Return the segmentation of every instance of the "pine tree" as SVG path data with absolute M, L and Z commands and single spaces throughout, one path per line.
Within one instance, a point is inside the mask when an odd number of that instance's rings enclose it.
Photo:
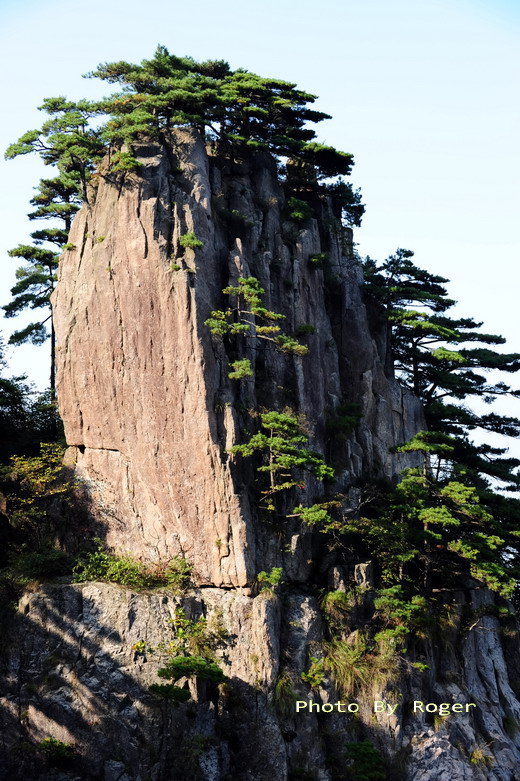
M 515 438 L 520 432 L 520 419 L 495 413 L 480 414 L 465 401 L 480 398 L 489 404 L 503 396 L 519 397 L 520 392 L 501 380 L 489 380 L 488 374 L 497 370 L 511 374 L 520 369 L 520 353 L 499 353 L 488 346 L 504 344 L 504 337 L 481 332 L 482 323 L 469 318 L 451 318 L 445 313 L 456 303 L 447 296 L 445 278 L 431 274 L 414 265 L 411 251 L 400 250 L 379 266 L 369 258 L 364 262 L 365 290 L 368 298 L 383 307 L 387 320 L 396 378 L 423 400 L 426 418 L 430 431 L 421 433 L 396 450 L 421 454 L 423 467 L 406 471 L 396 489 L 382 495 L 381 503 L 364 519 L 347 523 L 344 530 L 365 534 L 373 551 L 386 568 L 391 580 L 415 577 L 420 570 L 428 589 L 434 572 L 463 572 L 462 561 L 470 573 L 498 592 L 510 597 L 520 574 L 520 501 L 503 493 L 520 491 L 519 459 L 507 456 L 507 448 L 475 443 L 468 435 L 476 430 Z
M 487 346 L 505 344 L 503 336 L 481 332 L 482 323 L 469 318 L 452 318 L 445 313 L 456 304 L 447 294 L 445 278 L 432 274 L 414 265 L 412 252 L 401 249 L 379 266 L 369 257 L 364 265 L 366 295 L 383 305 L 388 324 L 394 370 L 399 381 L 411 390 L 423 401 L 427 423 L 431 430 L 457 437 L 459 458 L 474 470 L 505 481 L 511 486 L 519 485 L 520 481 L 514 470 L 520 465 L 516 459 L 501 459 L 505 449 L 470 443 L 468 433 L 476 429 L 511 437 L 520 434 L 520 422 L 517 418 L 493 413 L 479 414 L 466 405 L 466 399 L 482 399 L 489 404 L 503 396 L 520 397 L 520 393 L 502 380 L 490 380 L 488 375 L 496 370 L 510 374 L 520 370 L 520 353 L 501 353 Z
M 58 263 L 60 252 L 66 245 L 72 219 L 80 204 L 80 198 L 78 193 L 79 175 L 70 174 L 52 179 L 41 179 L 36 195 L 30 200 L 35 210 L 28 215 L 31 220 L 57 220 L 61 222 L 61 227 L 50 227 L 35 231 L 30 235 L 34 243 L 30 245 L 21 245 L 9 251 L 10 257 L 23 258 L 27 263 L 16 270 L 17 282 L 11 290 L 13 300 L 3 307 L 6 317 L 13 318 L 26 309 L 37 310 L 41 309 L 45 310 L 43 318 L 29 324 L 11 335 L 8 343 L 21 344 L 29 342 L 33 344 L 43 344 L 50 336 L 51 344 L 50 388 L 53 401 L 55 394 L 55 338 L 50 307 L 50 297 L 55 286 Z M 49 322 L 50 332 L 45 326 Z
M 169 128 L 181 126 L 195 127 L 209 141 L 213 141 L 221 153 L 234 157 L 253 150 L 266 150 L 276 157 L 282 167 L 286 163 L 289 194 L 296 188 L 299 192 L 331 197 L 334 209 L 350 224 L 359 224 L 364 210 L 359 195 L 342 177 L 350 174 L 354 156 L 316 141 L 316 132 L 306 124 L 320 122 L 330 116 L 311 107 L 317 96 L 298 89 L 295 83 L 260 76 L 241 69 L 233 71 L 225 61 L 196 62 L 193 58 L 172 56 L 164 46 L 159 46 L 152 59 L 136 64 L 126 62 L 104 63 L 86 76 L 119 85 L 120 91 L 98 101 L 70 101 L 61 96 L 46 99 L 40 108 L 51 117 L 38 129 L 29 131 L 7 149 L 7 159 L 33 152 L 39 154 L 46 164 L 57 166 L 61 176 L 74 173 L 78 176 L 83 199 L 89 201 L 88 183 L 102 157 L 109 152 L 109 169 L 104 172 L 130 171 L 138 167 L 135 145 L 151 139 L 163 140 Z

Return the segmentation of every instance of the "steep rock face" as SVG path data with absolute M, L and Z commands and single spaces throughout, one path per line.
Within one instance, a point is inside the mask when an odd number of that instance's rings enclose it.
M 272 158 L 259 153 L 238 164 L 211 155 L 195 132 L 177 130 L 168 143 L 140 149 L 140 172 L 115 181 L 101 178 L 91 204 L 76 217 L 53 302 L 57 330 L 59 399 L 68 442 L 75 454 L 78 494 L 88 512 L 88 534 L 102 536 L 115 550 L 158 561 L 182 554 L 192 563 L 199 588 L 181 600 L 189 616 L 223 621 L 228 636 L 216 653 L 230 682 L 219 693 L 190 684 L 194 701 L 178 709 L 151 696 L 147 686 L 156 681 L 162 652 L 149 652 L 171 639 L 170 620 L 181 599 L 167 594 L 136 594 L 116 586 L 56 584 L 22 598 L 0 687 L 0 707 L 7 772 L 15 779 L 17 771 L 45 780 L 162 781 L 287 781 L 298 777 L 335 781 L 351 777 L 345 744 L 365 736 L 386 755 L 391 781 L 510 781 L 520 775 L 518 635 L 502 618 L 491 594 L 474 582 L 459 592 L 443 592 L 448 621 L 444 633 L 424 641 L 418 669 L 404 657 L 397 672 L 347 696 L 335 689 L 329 674 L 313 690 L 300 678 L 314 656 L 323 656 L 325 627 L 313 584 L 357 593 L 349 644 L 372 618 L 374 609 L 372 564 L 341 559 L 322 549 L 319 537 L 292 518 L 272 529 L 257 510 L 256 475 L 248 460 L 231 457 L 228 449 L 252 429 L 250 410 L 290 408 L 308 420 L 310 445 L 336 464 L 336 490 L 356 500 L 355 480 L 363 476 L 392 478 L 412 462 L 389 451 L 424 427 L 420 404 L 388 375 L 385 334 L 366 310 L 348 236 L 325 206 L 316 218 L 299 223 L 288 218 Z M 302 358 L 285 355 L 257 339 L 233 345 L 211 335 L 204 323 L 211 311 L 228 305 L 221 289 L 250 274 L 260 279 L 267 307 L 285 315 L 284 328 L 290 334 L 309 324 L 316 332 L 304 337 L 310 353 Z M 80 754 L 73 767 L 59 774 L 22 748 L 49 735 L 77 745 Z M 282 565 L 287 582 L 279 598 L 249 592 L 256 572 Z M 430 712 L 412 713 L 413 702 L 475 702 L 478 709 L 442 720 Z M 295 712 L 294 698 L 328 705 L 346 697 L 359 702 L 361 713 Z M 359 405 L 360 420 L 347 437 L 335 437 L 329 422 L 343 404 Z M 231 360 L 250 358 L 255 377 L 238 383 L 227 378 Z M 398 705 L 394 713 L 373 715 L 371 698 Z M 184 249 L 179 238 L 192 232 L 204 246 Z M 324 269 L 308 260 L 323 251 L 329 256 Z M 310 480 L 307 498 L 312 500 L 320 485 Z
M 344 492 L 362 474 L 392 477 L 408 462 L 389 453 L 390 447 L 409 438 L 424 425 L 419 403 L 383 372 L 385 358 L 372 338 L 360 290 L 360 272 L 352 258 L 348 235 L 328 213 L 300 224 L 284 220 L 283 197 L 272 158 L 260 153 L 239 164 L 209 156 L 197 132 L 178 130 L 165 147 L 151 145 L 141 150 L 139 174 L 114 183 L 101 178 L 92 207 L 84 206 L 75 220 L 69 241 L 75 247 L 64 254 L 53 304 L 57 337 L 59 403 L 69 444 L 77 447 L 77 474 L 88 497 L 90 509 L 109 545 L 157 561 L 180 553 L 194 564 L 199 583 L 246 586 L 259 570 L 282 563 L 295 579 L 307 577 L 313 549 L 307 535 L 295 527 L 285 562 L 260 528 L 250 493 L 255 476 L 226 452 L 252 422 L 246 410 L 290 407 L 313 421 L 312 446 L 326 454 L 331 448 L 324 415 L 345 401 L 360 405 L 361 418 L 354 434 L 342 445 L 337 487 Z M 284 355 L 261 340 L 250 340 L 240 356 L 253 360 L 255 380 L 237 383 L 227 379 L 230 357 L 204 324 L 211 311 L 225 304 L 221 290 L 240 276 L 257 276 L 266 291 L 266 306 L 285 314 L 284 329 L 293 334 L 300 326 L 311 325 L 316 333 L 305 338 L 310 350 L 305 358 Z M 329 254 L 327 272 L 311 267 L 309 256 L 325 251 Z M 191 232 L 204 246 L 183 249 L 178 239 Z
M 312 690 L 300 678 L 323 639 L 323 624 L 317 600 L 297 588 L 289 589 L 281 600 L 265 595 L 250 597 L 232 589 L 203 588 L 181 598 L 162 593 L 139 593 L 110 584 L 97 583 L 76 585 L 55 583 L 23 596 L 10 630 L 10 648 L 3 650 L 0 680 L 1 778 L 53 781 L 144 781 L 286 781 L 292 777 L 335 781 L 348 778 L 345 747 L 363 732 L 387 757 L 388 780 L 397 781 L 513 781 L 520 775 L 520 721 L 518 643 L 510 625 L 499 620 L 493 598 L 485 588 L 443 594 L 451 617 L 438 646 L 429 645 L 426 660 L 432 668 L 428 676 L 413 670 L 408 662 L 405 675 L 390 681 L 369 681 L 365 692 L 349 698 L 338 693 L 327 677 Z M 194 701 L 179 708 L 149 693 L 167 656 L 165 650 L 173 636 L 171 620 L 181 604 L 190 619 L 206 616 L 209 628 L 221 639 L 214 650 L 229 681 L 221 688 L 189 683 Z M 50 736 L 75 747 L 76 757 L 61 763 L 46 759 L 38 744 Z M 432 712 L 413 713 L 413 701 L 428 703 L 475 703 L 476 707 L 444 718 Z M 394 713 L 373 713 L 374 699 L 394 704 Z M 314 703 L 314 712 L 295 710 L 295 700 Z M 347 712 L 347 703 L 359 703 L 359 713 Z M 339 700 L 344 702 L 341 714 L 332 705 Z

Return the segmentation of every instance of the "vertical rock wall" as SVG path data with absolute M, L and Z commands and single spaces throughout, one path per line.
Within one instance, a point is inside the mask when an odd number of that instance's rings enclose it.
M 273 158 L 260 153 L 239 164 L 209 156 L 197 132 L 178 130 L 164 148 L 152 145 L 141 150 L 139 174 L 116 181 L 100 178 L 91 206 L 84 206 L 75 219 L 70 238 L 74 248 L 63 255 L 53 306 L 57 339 L 57 369 L 59 402 L 68 443 L 77 448 L 77 473 L 106 543 L 149 559 L 166 559 L 180 553 L 193 563 L 200 584 L 246 586 L 260 569 L 280 563 L 260 527 L 250 500 L 253 475 L 235 464 L 227 452 L 251 423 L 246 410 L 289 407 L 308 418 L 313 446 L 325 454 L 328 449 L 325 415 L 344 401 L 360 404 L 362 416 L 355 433 L 345 445 L 337 488 L 344 491 L 362 474 L 391 477 L 406 463 L 391 455 L 388 448 L 411 437 L 423 424 L 419 402 L 383 373 L 384 359 L 372 339 L 348 236 L 328 212 L 302 224 L 284 219 L 284 201 Z M 240 276 L 257 276 L 266 291 L 266 306 L 285 314 L 284 329 L 294 334 L 300 326 L 311 325 L 316 332 L 305 338 L 310 352 L 305 358 L 285 355 L 260 340 L 250 340 L 241 357 L 251 358 L 256 377 L 240 384 L 228 379 L 229 361 L 221 339 L 212 337 L 204 322 L 212 310 L 226 305 L 221 290 Z M 300 538 L 286 564 L 297 577 L 306 577 L 309 542 Z M 178 238 L 193 232 L 203 247 L 183 250 Z M 310 255 L 328 252 L 327 270 L 312 268 Z
M 327 209 L 301 224 L 287 217 L 273 159 L 257 152 L 240 164 L 211 155 L 195 132 L 179 129 L 166 144 L 141 148 L 139 173 L 115 179 L 100 177 L 91 201 L 75 219 L 53 303 L 58 341 L 58 391 L 67 440 L 76 458 L 77 490 L 87 516 L 87 534 L 96 534 L 117 551 L 161 562 L 180 553 L 193 564 L 197 587 L 181 598 L 167 593 L 136 593 L 116 585 L 55 582 L 23 595 L 0 657 L 0 778 L 46 781 L 231 781 L 351 781 L 355 775 L 346 744 L 368 737 L 384 754 L 386 781 L 512 781 L 520 776 L 520 659 L 516 625 L 476 581 L 438 595 L 447 617 L 442 630 L 425 639 L 417 659 L 402 658 L 395 674 L 365 683 L 364 691 L 348 695 L 360 704 L 360 713 L 295 711 L 295 699 L 327 706 L 344 699 L 327 674 L 312 689 L 301 675 L 323 651 L 324 627 L 315 585 L 348 590 L 352 597 L 350 645 L 374 617 L 374 595 L 371 563 L 340 561 L 294 518 L 274 529 L 259 515 L 254 502 L 256 476 L 247 460 L 230 457 L 229 450 L 251 426 L 251 410 L 289 408 L 307 419 L 311 446 L 337 463 L 336 490 L 353 497 L 358 477 L 393 478 L 410 462 L 389 452 L 424 426 L 420 403 L 388 376 L 385 337 L 366 311 L 348 236 Z M 259 340 L 226 346 L 203 325 L 212 310 L 226 306 L 222 288 L 249 274 L 261 280 L 267 307 L 284 314 L 288 334 L 307 324 L 315 332 L 304 337 L 310 353 L 302 358 L 285 355 Z M 181 603 L 189 619 L 205 616 L 221 635 L 214 652 L 229 681 L 219 689 L 190 681 L 192 701 L 178 708 L 150 693 L 172 635 L 171 620 Z M 342 403 L 359 405 L 360 421 L 346 439 L 333 437 L 326 421 Z M 283 565 L 286 584 L 280 595 L 250 593 L 256 572 Z M 431 712 L 413 712 L 413 703 L 476 702 L 477 710 L 444 720 Z M 44 756 L 40 742 L 49 736 L 75 746 L 76 756 L 63 762 Z M 250 358 L 255 377 L 239 382 L 228 380 L 229 363 L 239 358 Z M 374 715 L 369 696 L 392 704 L 394 712 Z M 192 232 L 204 246 L 183 249 L 179 238 Z M 318 269 L 308 259 L 325 251 L 329 259 Z M 310 481 L 309 500 L 320 487 Z

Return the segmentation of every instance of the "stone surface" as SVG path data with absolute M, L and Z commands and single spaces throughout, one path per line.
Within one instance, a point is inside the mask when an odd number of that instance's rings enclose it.
M 360 718 L 366 735 L 389 757 L 389 768 L 402 756 L 407 764 L 390 777 L 410 781 L 510 781 L 520 776 L 520 707 L 515 662 L 518 657 L 518 636 L 506 656 L 501 643 L 506 627 L 492 614 L 493 598 L 486 589 L 445 593 L 445 601 L 454 607 L 452 626 L 440 647 L 428 644 L 429 675 L 403 668 L 400 678 L 372 685 L 347 701 L 359 703 L 360 714 L 295 712 L 295 699 L 322 704 L 348 700 L 337 692 L 327 676 L 314 691 L 300 678 L 314 656 L 322 657 L 323 623 L 316 598 L 290 587 L 281 598 L 263 594 L 253 597 L 232 589 L 203 588 L 181 597 L 159 592 L 140 593 L 108 583 L 73 585 L 56 583 L 25 594 L 10 630 L 11 649 L 3 655 L 0 688 L 0 778 L 81 781 L 185 781 L 287 781 L 289 768 L 312 773 L 323 781 L 334 781 L 345 762 L 344 745 L 359 738 Z M 180 604 L 192 620 L 204 614 L 210 627 L 219 625 L 222 639 L 215 652 L 229 682 L 219 691 L 203 686 L 192 690 L 196 701 L 177 708 L 149 693 L 149 684 L 160 682 L 156 671 L 166 662 L 165 647 L 172 638 L 171 620 Z M 37 745 L 48 736 L 75 746 L 77 757 L 65 767 L 55 769 L 38 751 Z M 443 720 L 426 713 L 413 714 L 413 700 L 438 703 L 475 702 L 478 708 Z M 396 715 L 372 714 L 373 699 L 399 702 Z M 278 687 L 282 678 L 291 682 L 292 694 L 284 700 Z
M 53 583 L 26 592 L 6 632 L 0 667 L 0 778 L 69 781 L 283 781 L 300 777 L 337 781 L 348 774 L 345 744 L 367 737 L 383 752 L 392 781 L 510 781 L 520 777 L 520 661 L 515 622 L 501 619 L 491 594 L 473 581 L 463 590 L 441 594 L 451 617 L 444 633 L 424 641 L 419 661 L 430 669 L 420 673 L 405 656 L 396 675 L 367 682 L 362 690 L 345 695 L 359 701 L 360 714 L 295 712 L 294 699 L 328 705 L 343 698 L 327 672 L 313 690 L 300 676 L 326 652 L 317 584 L 352 592 L 352 614 L 343 633 L 351 645 L 374 616 L 373 563 L 322 549 L 323 541 L 294 518 L 273 529 L 255 508 L 255 474 L 249 463 L 228 453 L 251 426 L 250 409 L 289 407 L 307 418 L 311 446 L 338 464 L 336 488 L 356 504 L 358 477 L 393 478 L 413 460 L 389 451 L 425 426 L 419 402 L 391 378 L 386 331 L 363 302 L 361 269 L 353 256 L 349 230 L 340 230 L 328 209 L 302 225 L 287 220 L 273 160 L 260 152 L 238 164 L 211 155 L 195 132 L 179 129 L 164 147 L 152 144 L 139 150 L 140 171 L 115 180 L 99 176 L 95 197 L 75 218 L 53 302 L 58 343 L 58 391 L 69 449 L 68 464 L 76 469 L 77 514 L 63 532 L 66 541 L 97 535 L 115 550 L 158 562 L 182 554 L 193 564 L 196 587 L 181 598 L 162 592 L 138 593 L 116 585 Z M 172 635 L 171 620 L 180 604 L 192 620 L 202 615 L 226 628 L 215 652 L 229 681 L 220 688 L 189 682 L 193 701 L 177 708 L 149 693 Z M 284 355 L 256 339 L 236 349 L 211 336 L 204 322 L 212 310 L 226 305 L 221 288 L 251 274 L 262 282 L 267 307 L 284 314 L 288 333 L 310 323 L 316 332 L 304 337 L 310 352 L 304 359 Z M 443 720 L 410 711 L 413 702 L 478 702 L 478 711 Z M 336 407 L 346 403 L 359 405 L 360 420 L 348 437 L 335 437 L 329 423 Z M 76 758 L 59 768 L 38 747 L 47 736 L 76 746 Z M 282 565 L 286 582 L 278 593 L 258 592 L 256 573 Z M 228 380 L 229 361 L 248 357 L 255 368 L 253 380 L 239 383 Z M 395 714 L 372 714 L 373 698 L 399 703 Z M 182 250 L 178 238 L 193 231 L 204 247 Z M 310 254 L 329 253 L 324 270 L 309 265 Z M 310 480 L 307 498 L 312 499 L 320 487 Z
M 419 402 L 384 373 L 384 347 L 372 337 L 360 289 L 360 272 L 352 257 L 348 230 L 341 240 L 331 228 L 312 220 L 302 228 L 283 220 L 283 196 L 272 159 L 262 153 L 235 167 L 208 154 L 197 132 L 178 130 L 165 151 L 154 145 L 142 149 L 140 175 L 129 175 L 121 185 L 100 178 L 93 207 L 84 206 L 75 219 L 69 241 L 76 248 L 63 254 L 53 305 L 57 337 L 58 395 L 68 443 L 77 448 L 77 475 L 88 498 L 90 516 L 109 545 L 157 561 L 180 553 L 193 563 L 200 584 L 247 586 L 258 571 L 283 563 L 293 579 L 305 580 L 311 570 L 312 554 L 307 537 L 297 528 L 290 553 L 282 563 L 270 537 L 262 532 L 251 497 L 252 473 L 226 452 L 252 424 L 247 409 L 291 407 L 312 422 L 312 446 L 324 453 L 331 450 L 324 415 L 342 402 L 359 403 L 362 415 L 355 433 L 344 443 L 333 443 L 343 465 L 338 476 L 338 490 L 346 490 L 360 474 L 392 477 L 409 461 L 390 454 L 389 447 L 405 441 L 424 425 Z M 286 315 L 284 327 L 290 333 L 309 323 L 316 333 L 306 338 L 310 354 L 303 358 L 284 355 L 263 340 L 249 340 L 240 357 L 250 357 L 255 368 L 254 381 L 238 383 L 227 379 L 229 360 L 220 338 L 212 337 L 204 322 L 212 310 L 226 305 L 221 290 L 240 276 L 256 275 L 266 290 L 266 305 Z M 323 270 L 311 268 L 309 255 L 326 250 L 333 282 L 326 284 Z M 205 244 L 202 248 L 182 250 L 178 239 L 189 231 Z

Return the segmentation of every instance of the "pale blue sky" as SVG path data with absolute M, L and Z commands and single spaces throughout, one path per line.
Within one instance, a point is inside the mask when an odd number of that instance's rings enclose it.
M 175 53 L 200 59 L 225 58 L 231 65 L 297 82 L 301 88 L 320 94 L 319 107 L 335 117 L 317 127 L 320 139 L 356 155 L 352 181 L 362 189 L 367 209 L 362 228 L 355 233 L 360 253 L 382 259 L 400 246 L 415 250 L 417 263 L 452 280 L 450 293 L 460 301 L 460 312 L 485 320 L 487 330 L 507 335 L 509 350 L 520 349 L 518 329 L 520 244 L 517 227 L 520 202 L 520 109 L 518 100 L 520 4 L 501 0 L 323 0 L 320 5 L 310 1 L 266 0 L 254 5 L 235 0 L 199 1 L 193 6 L 177 0 L 91 0 L 87 7 L 60 0 L 0 2 L 0 54 L 5 83 L 0 111 L 0 146 L 2 151 L 24 131 L 40 124 L 44 116 L 34 109 L 46 96 L 65 94 L 71 97 L 92 96 L 105 88 L 80 76 L 102 61 L 124 59 L 138 61 L 151 55 L 159 42 Z M 34 183 L 47 171 L 28 157 L 1 164 L 0 219 L 0 303 L 8 303 L 16 262 L 6 257 L 6 250 L 27 239 L 31 228 L 25 218 Z M 47 381 L 45 348 L 21 348 L 9 351 L 12 371 L 26 371 L 43 386 Z M 2 322 L 5 336 L 15 326 L 13 321 Z

